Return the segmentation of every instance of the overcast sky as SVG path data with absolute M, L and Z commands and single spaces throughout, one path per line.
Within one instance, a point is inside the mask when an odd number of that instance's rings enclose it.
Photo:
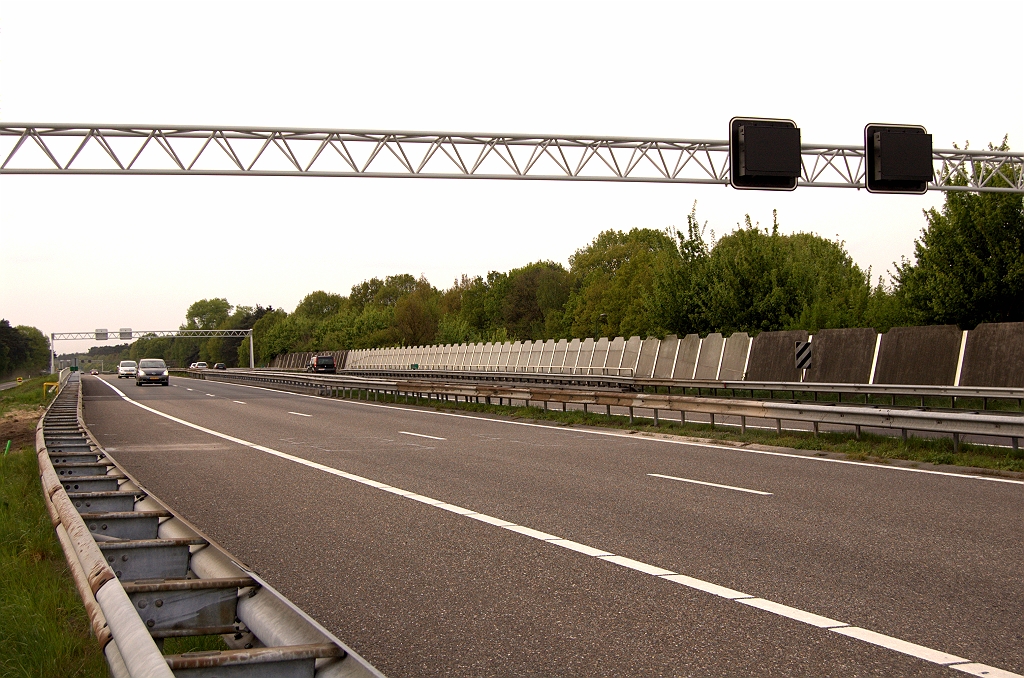
M 869 121 L 926 125 L 938 149 L 968 142 L 978 148 L 1009 134 L 1013 150 L 1024 145 L 1024 83 L 1017 58 L 1024 39 L 1024 2 L 757 2 L 415 3 L 0 2 L 0 121 L 11 122 L 195 124 L 542 133 L 724 139 L 731 116 L 788 117 L 799 123 L 805 143 L 860 144 Z M 408 272 L 447 288 L 456 276 L 513 268 L 544 258 L 564 263 L 604 229 L 682 227 L 695 200 L 699 219 L 721 237 L 747 215 L 767 225 L 775 207 L 784 232 L 808 231 L 843 241 L 855 261 L 881 275 L 912 250 L 927 208 L 941 205 L 942 195 L 884 196 L 848 189 L 802 188 L 788 194 L 691 185 L 286 177 L 102 177 L 0 176 L 0 316 L 50 332 L 105 328 L 168 329 L 179 326 L 191 301 L 224 296 L 233 304 L 265 304 L 290 310 L 311 290 L 343 292 L 366 278 Z

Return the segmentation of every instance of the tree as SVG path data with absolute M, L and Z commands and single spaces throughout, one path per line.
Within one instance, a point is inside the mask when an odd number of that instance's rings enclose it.
M 214 329 L 218 327 L 227 319 L 233 306 L 224 298 L 215 298 L 213 299 L 203 299 L 193 303 L 186 312 L 186 324 L 180 329 Z
M 931 209 L 925 212 L 927 226 L 915 242 L 915 263 L 905 260 L 897 267 L 896 280 L 912 318 L 923 324 L 957 324 L 968 330 L 983 322 L 1007 322 L 1024 320 L 1024 195 L 1004 193 L 979 193 L 948 191 L 941 211 Z M 953 184 L 966 185 L 969 177 L 962 170 L 951 179 Z M 1010 150 L 1005 139 L 997 150 Z M 979 172 L 982 168 L 974 167 L 972 172 Z
M 395 304 L 394 325 L 401 337 L 401 341 L 405 345 L 413 346 L 424 345 L 432 342 L 437 331 L 440 314 L 438 300 L 438 292 L 429 283 L 424 276 L 417 281 L 417 287 L 412 293 L 402 296 Z
M 294 312 L 315 320 L 324 319 L 342 312 L 348 305 L 348 300 L 339 294 L 320 291 L 316 291 L 309 294 L 299 303 Z
M 858 326 L 862 323 L 870 294 L 869 276 L 854 263 L 841 242 L 833 242 L 811 233 L 780 234 L 776 214 L 772 229 L 762 229 L 746 217 L 746 224 L 717 242 L 707 258 L 702 281 L 705 291 L 702 302 L 703 323 L 706 328 L 724 332 L 737 331 L 757 332 L 801 328 L 813 331 L 822 328 Z
M 680 255 L 671 232 L 648 229 L 633 229 L 628 232 L 610 230 L 600 233 L 589 246 L 578 251 L 570 258 L 572 285 L 565 307 L 565 317 L 562 332 L 576 337 L 659 334 L 662 330 L 655 317 L 651 317 L 649 297 L 654 287 L 655 270 L 679 260 Z

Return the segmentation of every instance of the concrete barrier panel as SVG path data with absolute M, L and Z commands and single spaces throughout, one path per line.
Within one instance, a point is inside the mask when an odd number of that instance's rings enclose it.
M 524 352 L 523 341 L 517 341 L 513 343 L 510 355 L 508 366 L 510 371 L 517 371 L 522 363 Z
M 869 380 L 876 342 L 877 334 L 873 328 L 820 329 L 813 337 L 811 344 L 812 352 L 812 366 L 806 371 L 804 382 L 827 383 L 855 383 L 866 384 Z
M 616 375 L 621 364 L 624 349 L 626 341 L 622 336 L 613 338 L 609 344 L 607 358 L 605 364 L 605 374 Z
M 548 339 L 543 345 L 540 363 L 538 365 L 538 371 L 545 372 L 550 372 L 555 349 L 555 341 L 552 339 Z
M 750 339 L 748 334 L 744 332 L 736 332 L 726 339 L 724 353 L 717 379 L 724 381 L 739 381 L 743 379 L 743 375 L 750 344 Z
M 620 361 L 621 372 L 622 376 L 632 376 L 636 369 L 642 342 L 640 336 L 631 336 L 625 343 L 623 350 L 623 355 Z
M 653 377 L 660 379 L 670 379 L 674 365 L 676 353 L 679 343 L 677 335 L 667 335 L 660 343 L 654 368 Z
M 594 358 L 596 344 L 593 338 L 586 338 L 581 344 L 579 357 L 576 364 L 575 374 L 584 374 L 588 372 Z
M 603 373 L 603 368 L 606 366 L 610 342 L 607 337 L 602 337 L 596 341 L 593 358 L 589 373 L 595 374 L 599 374 Z
M 550 365 L 550 371 L 555 372 L 561 372 L 566 358 L 566 354 L 568 347 L 568 341 L 564 339 L 560 339 L 555 345 L 553 356 Z
M 642 341 L 639 355 L 636 364 L 636 369 L 635 376 L 643 378 L 651 378 L 653 374 L 655 363 L 659 350 L 660 340 L 650 337 Z
M 721 333 L 711 333 L 702 340 L 698 357 L 696 371 L 694 378 L 698 380 L 715 380 L 718 376 L 718 370 L 721 363 L 725 342 Z
M 954 385 L 962 333 L 954 324 L 916 327 L 897 327 L 882 335 L 879 347 L 874 383 L 879 384 L 929 385 Z
M 747 381 L 774 381 L 799 382 L 801 376 L 795 365 L 795 341 L 807 341 L 808 332 L 804 330 L 792 330 L 790 331 L 762 332 L 752 339 L 746 377 Z
M 1019 388 L 1024 387 L 1024 323 L 982 323 L 968 333 L 960 382 L 964 386 L 1015 387 Z
M 582 343 L 580 339 L 576 338 L 571 340 L 567 345 L 565 358 L 563 364 L 562 372 L 572 374 L 579 358 Z
M 692 380 L 695 371 L 700 345 L 700 337 L 696 334 L 688 334 L 681 341 L 677 353 L 674 371 L 673 375 L 673 379 L 680 380 Z

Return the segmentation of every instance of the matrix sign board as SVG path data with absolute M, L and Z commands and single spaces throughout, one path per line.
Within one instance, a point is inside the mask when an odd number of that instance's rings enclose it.
M 753 118 L 737 118 L 731 119 L 729 140 L 731 169 L 729 182 L 736 189 L 794 190 L 801 174 L 801 143 L 800 130 L 792 120 Z

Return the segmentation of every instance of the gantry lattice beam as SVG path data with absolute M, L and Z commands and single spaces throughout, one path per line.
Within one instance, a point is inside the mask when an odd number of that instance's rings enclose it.
M 242 338 L 247 337 L 252 333 L 252 329 L 232 329 L 180 330 L 134 331 L 121 332 L 117 330 L 103 331 L 109 336 L 105 341 L 127 340 L 132 339 L 157 337 L 208 338 L 214 337 L 231 338 Z M 51 333 L 51 340 L 96 340 L 97 331 L 73 332 Z
M 97 174 L 460 178 L 729 184 L 728 141 L 547 135 L 222 127 L 0 123 L 0 174 Z M 951 149 L 933 151 L 935 176 L 929 190 L 1024 193 L 1024 153 Z M 864 150 L 862 146 L 803 144 L 801 186 L 864 188 Z

